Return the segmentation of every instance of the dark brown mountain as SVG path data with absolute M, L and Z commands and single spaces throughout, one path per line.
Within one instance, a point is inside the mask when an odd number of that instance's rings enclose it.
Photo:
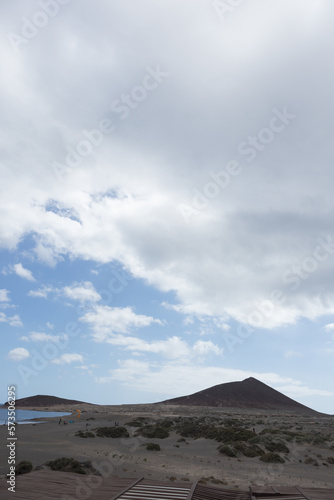
M 86 404 L 90 404 L 79 401 L 65 399 L 63 398 L 59 398 L 54 396 L 44 395 L 37 395 L 29 397 L 16 400 L 15 405 L 17 407 L 47 407 L 67 405 Z M 8 405 L 7 401 L 4 406 Z
M 220 384 L 187 396 L 179 397 L 163 401 L 162 404 L 174 405 L 205 406 L 233 408 L 254 409 L 288 411 L 294 411 L 311 414 L 315 414 L 320 413 L 295 401 L 276 390 L 254 378 L 250 377 L 242 381 Z

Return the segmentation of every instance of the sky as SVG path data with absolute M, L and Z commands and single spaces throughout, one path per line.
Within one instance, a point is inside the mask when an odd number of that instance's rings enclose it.
M 7 400 L 7 386 L 15 384 L 17 398 L 46 394 L 100 404 L 150 403 L 188 394 L 219 384 L 254 377 L 317 411 L 334 414 L 333 366 L 334 354 L 333 106 L 333 33 L 334 3 L 330 0 L 131 0 L 12 0 L 1 5 L 0 54 L 2 65 L 0 115 L 0 272 L 1 402 Z

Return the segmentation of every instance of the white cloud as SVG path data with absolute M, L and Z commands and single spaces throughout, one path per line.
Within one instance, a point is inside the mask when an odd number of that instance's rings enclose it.
M 122 367 L 115 370 L 111 370 L 111 376 L 105 376 L 95 377 L 95 381 L 102 384 L 105 383 L 109 383 L 115 380 L 120 380 L 126 384 L 131 386 L 133 382 L 135 382 L 136 377 L 146 377 L 150 375 L 150 364 L 144 361 L 140 361 L 132 359 L 120 361 L 117 363 Z
M 94 287 L 92 283 L 87 281 L 87 282 L 78 283 L 74 283 L 70 285 L 65 286 L 61 288 L 57 288 L 49 285 L 44 285 L 38 289 L 29 291 L 27 295 L 31 297 L 48 298 L 52 293 L 56 298 L 63 297 L 72 301 L 78 301 L 84 304 L 88 302 L 96 302 L 100 300 L 101 296 L 97 292 Z
M 100 384 L 109 383 L 113 381 L 113 377 L 107 376 L 103 377 L 99 377 L 95 376 L 94 378 L 95 382 Z
M 330 391 L 319 389 L 313 389 L 305 386 L 290 384 L 276 387 L 276 389 L 292 398 L 299 398 L 309 396 L 334 396 L 334 391 Z
M 54 291 L 54 288 L 50 286 L 46 285 L 43 285 L 42 287 L 36 290 L 31 290 L 28 292 L 28 296 L 33 297 L 43 298 L 47 298 L 49 294 L 49 293 Z
M 8 290 L 4 289 L 0 289 L 0 302 L 9 302 L 10 300 L 8 296 L 9 292 Z
M 216 323 L 217 326 L 224 331 L 229 331 L 231 327 L 229 327 L 231 326 L 223 321 L 218 321 L 220 322 Z
M 52 328 L 53 330 L 55 325 L 49 322 L 46 323 L 46 324 L 48 328 L 52 330 Z
M 34 257 L 51 265 L 65 258 L 91 260 L 98 263 L 117 261 L 147 283 L 162 291 L 171 291 L 176 293 L 175 307 L 181 314 L 222 316 L 259 327 L 257 303 L 269 298 L 273 289 L 281 288 L 287 299 L 260 320 L 260 326 L 270 328 L 295 323 L 302 317 L 312 319 L 334 312 L 334 285 L 330 277 L 334 268 L 332 253 L 321 253 L 322 262 L 311 260 L 320 239 L 333 239 L 332 216 L 333 211 L 331 145 L 332 115 L 323 113 L 331 99 L 331 44 L 322 42 L 331 39 L 333 5 L 329 2 L 310 3 L 282 1 L 260 2 L 261 9 L 254 9 L 250 2 L 233 13 L 233 24 L 222 25 L 210 2 L 182 2 L 182 16 L 187 23 L 174 22 L 181 3 L 174 0 L 161 3 L 144 0 L 129 13 L 124 5 L 116 9 L 103 1 L 83 9 L 72 4 L 72 16 L 65 17 L 61 40 L 69 58 L 52 45 L 58 23 L 49 23 L 43 34 L 43 43 L 36 43 L 27 60 L 14 56 L 10 44 L 1 48 L 1 55 L 8 65 L 0 84 L 4 103 L 0 113 L 6 125 L 1 142 L 4 160 L 1 166 L 0 229 L 2 246 L 14 250 L 27 234 L 34 234 Z M 82 130 L 95 128 L 100 117 L 108 113 L 117 127 L 113 136 L 104 135 L 103 141 L 58 181 L 52 166 L 54 161 L 65 163 L 69 146 L 73 151 L 84 138 Z M 121 121 L 117 113 L 109 111 L 112 102 L 142 82 L 149 61 L 157 61 L 161 71 L 169 74 L 158 88 L 134 109 L 128 109 L 129 120 Z M 296 118 L 268 143 L 261 144 L 252 162 L 242 147 L 248 137 L 267 129 L 275 109 L 284 112 L 284 108 Z M 145 31 L 148 25 L 153 43 L 135 41 L 140 58 L 119 70 L 119 61 L 126 61 L 133 48 L 133 38 L 119 44 L 117 24 Z M 227 186 L 213 180 L 212 173 L 224 173 L 229 160 L 236 160 L 242 169 L 240 175 L 230 177 Z M 17 17 L 10 1 L 2 20 L 9 29 Z M 199 207 L 188 222 L 184 220 L 179 208 L 183 204 Z M 306 55 L 311 47 L 319 68 L 316 74 Z M 92 37 L 90 46 L 83 28 L 88 19 Z M 78 71 L 72 72 L 70 58 L 78 60 Z M 169 38 L 165 27 L 174 26 L 173 41 Z M 52 81 L 58 81 L 59 94 L 52 92 Z M 329 78 L 320 82 L 317 75 L 329 72 Z M 35 82 L 27 90 L 23 85 L 26 80 Z M 314 162 L 313 151 L 320 151 L 318 161 Z M 55 61 L 52 67 L 43 63 L 46 59 Z M 36 67 L 39 73 L 38 82 L 33 75 Z M 201 58 L 188 57 L 194 53 L 202 54 Z M 85 106 L 72 106 L 79 99 Z M 92 56 L 84 58 L 87 49 Z M 203 28 L 198 35 L 199 22 Z
M 69 299 L 78 301 L 83 303 L 88 302 L 97 302 L 102 298 L 96 291 L 92 283 L 90 282 L 84 282 L 80 284 L 76 283 L 70 286 L 63 287 L 63 294 Z
M 95 364 L 90 364 L 88 365 L 82 365 L 75 367 L 78 369 L 85 370 L 83 371 L 93 370 L 91 369 L 95 368 L 99 366 Z
M 59 335 L 52 335 L 41 332 L 31 332 L 29 336 L 29 340 L 36 342 L 53 342 L 57 343 L 61 340 L 65 340 L 65 342 L 68 338 L 69 337 L 65 334 Z
M 14 361 L 20 361 L 29 357 L 30 357 L 30 354 L 28 350 L 22 347 L 17 347 L 9 352 L 8 355 L 9 358 Z
M 302 357 L 303 357 L 303 354 L 299 352 L 291 350 L 284 352 L 284 356 L 287 358 Z
M 104 341 L 109 339 L 113 334 L 118 333 L 125 334 L 129 333 L 134 329 L 136 329 L 149 326 L 154 323 L 162 325 L 161 321 L 150 316 L 140 315 L 134 313 L 131 307 L 124 307 L 126 308 L 96 305 L 93 310 L 81 317 L 80 320 L 90 325 L 94 333 L 94 338 L 99 341 Z
M 0 322 L 5 322 L 14 327 L 19 327 L 23 326 L 23 324 L 19 316 L 19 315 L 16 314 L 10 317 L 5 314 L 6 313 L 0 312 Z
M 197 341 L 194 345 L 193 349 L 196 354 L 201 355 L 205 355 L 211 352 L 217 355 L 218 355 L 222 354 L 223 350 L 216 345 L 214 344 L 210 341 Z
M 10 326 L 16 327 L 20 327 L 24 325 L 23 324 L 19 316 L 19 315 L 16 314 L 11 317 L 8 318 L 8 322 Z
M 330 323 L 326 325 L 325 326 L 324 328 L 326 332 L 333 332 L 334 330 L 334 323 Z
M 136 337 L 129 337 L 122 335 L 115 335 L 107 340 L 107 342 L 113 345 L 123 347 L 127 350 L 130 350 L 136 352 L 143 352 L 160 354 L 167 358 L 175 359 L 180 358 L 188 358 L 191 354 L 191 350 L 185 341 L 175 336 L 165 340 L 158 340 L 151 342 L 146 341 Z
M 52 359 L 52 363 L 57 364 L 69 364 L 74 362 L 78 362 L 83 363 L 83 356 L 79 354 L 75 353 L 69 354 L 71 353 L 66 353 L 57 358 L 53 360 Z
M 23 279 L 27 279 L 29 281 L 36 281 L 31 271 L 23 267 L 24 266 L 20 263 L 13 265 L 13 272 Z

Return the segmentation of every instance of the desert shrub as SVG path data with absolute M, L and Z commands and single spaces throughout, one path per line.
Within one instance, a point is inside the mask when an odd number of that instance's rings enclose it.
M 309 457 L 308 457 L 304 460 L 304 464 L 313 465 L 313 466 L 317 466 L 319 465 L 316 459 Z
M 258 456 L 262 456 L 265 454 L 264 452 L 259 446 L 255 445 L 250 445 L 242 442 L 238 442 L 234 444 L 234 446 L 235 450 L 239 451 L 245 456 L 251 458 Z
M 95 434 L 93 432 L 87 431 L 83 432 L 85 431 L 77 431 L 77 434 L 76 432 L 75 436 L 83 438 L 95 438 Z
M 240 420 L 232 418 L 227 418 L 223 420 L 223 425 L 229 427 L 238 427 L 243 425 L 243 424 Z
M 146 449 L 150 451 L 160 451 L 161 449 L 159 444 L 153 443 L 146 443 Z
M 180 423 L 176 426 L 176 431 L 183 437 L 190 437 L 196 439 L 202 436 L 203 430 L 201 426 L 194 422 L 189 420 L 190 421 L 184 421 Z
M 273 463 L 285 463 L 284 459 L 278 455 L 279 454 L 268 452 L 270 453 L 266 453 L 260 457 L 260 460 L 264 462 Z
M 33 466 L 31 462 L 26 460 L 23 460 L 18 463 L 15 469 L 15 473 L 16 475 L 25 474 L 30 472 L 33 470 Z
M 226 480 L 221 480 L 211 475 L 212 476 L 206 477 L 202 477 L 198 482 L 201 484 L 206 484 L 209 482 L 216 484 L 222 484 L 226 485 L 228 484 Z
M 254 436 L 247 441 L 250 444 L 262 444 L 269 440 L 268 438 L 257 435 L 252 435 Z
M 312 435 L 310 435 L 299 433 L 296 437 L 295 439 L 296 443 L 301 444 L 306 444 L 304 443 L 310 444 L 314 438 L 314 436 Z
M 218 428 L 212 425 L 206 425 L 202 427 L 202 433 L 200 437 L 202 437 L 208 439 L 212 439 L 217 441 L 221 441 L 224 440 L 220 438 L 221 434 L 223 431 L 223 429 Z
M 219 442 L 232 443 L 239 441 L 247 441 L 254 437 L 254 433 L 246 429 L 239 427 L 224 427 L 220 428 L 213 425 L 206 424 L 190 421 L 184 421 L 176 426 L 176 430 L 182 437 L 190 437 L 196 439 L 201 438 L 212 439 Z
M 172 428 L 174 424 L 174 421 L 170 418 L 166 417 L 168 418 L 163 419 L 163 420 L 158 422 L 158 425 L 167 428 Z
M 226 443 L 232 443 L 240 441 L 247 441 L 253 438 L 255 434 L 251 431 L 246 429 L 232 427 L 230 428 L 225 428 L 219 429 L 216 440 L 220 441 L 224 441 Z
M 146 421 L 147 420 L 146 417 L 138 417 L 125 424 L 126 425 L 134 427 L 142 427 Z
M 316 445 L 326 445 L 326 436 L 324 436 L 317 434 L 319 435 L 314 436 L 311 442 L 311 444 Z
M 309 434 L 287 430 L 283 430 L 275 428 L 267 428 L 260 432 L 260 436 L 269 435 L 275 435 L 282 440 L 289 442 L 295 441 L 298 444 L 327 445 L 326 440 L 330 440 L 330 436 L 324 435 L 320 433 L 315 433 Z
M 218 448 L 218 450 L 220 453 L 225 455 L 229 457 L 235 457 L 237 456 L 235 452 L 230 446 L 226 445 L 220 445 Z
M 163 439 L 169 437 L 169 432 L 168 428 L 163 427 L 159 425 L 149 425 L 139 428 L 136 432 L 136 436 L 140 435 L 147 438 L 152 439 Z
M 266 449 L 270 452 L 287 453 L 291 452 L 290 451 L 288 447 L 282 442 L 277 441 L 277 442 L 271 441 L 273 442 L 266 443 L 265 445 Z
M 192 417 L 185 417 L 177 416 L 179 417 L 175 417 L 174 420 L 176 424 L 180 424 L 184 422 L 194 421 L 193 420 L 195 419 Z
M 76 460 L 72 458 L 62 457 L 63 458 L 59 458 L 52 461 L 46 462 L 46 465 L 50 467 L 52 470 L 57 471 L 70 472 L 82 474 L 86 474 L 86 472 L 80 463 Z
M 221 480 L 217 478 L 214 477 L 210 479 L 211 482 L 215 484 L 221 484 L 225 485 L 228 484 L 226 480 Z
M 268 434 L 279 434 L 283 432 L 279 429 L 275 428 L 267 428 L 263 429 L 259 434 L 261 435 Z
M 80 462 L 80 465 L 84 468 L 85 472 L 91 474 L 89 473 L 96 475 L 101 476 L 101 472 L 96 469 L 95 469 L 90 460 L 88 460 L 86 461 Z
M 96 434 L 98 437 L 102 437 L 119 438 L 129 437 L 129 432 L 124 428 L 126 427 L 100 427 L 96 429 Z

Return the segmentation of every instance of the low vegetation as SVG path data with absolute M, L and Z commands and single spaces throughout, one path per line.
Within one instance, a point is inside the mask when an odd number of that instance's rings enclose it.
M 142 427 L 146 422 L 147 424 L 147 418 L 143 417 L 138 417 L 126 423 L 125 425 L 135 427 Z
M 289 453 L 290 451 L 289 449 L 283 442 L 279 441 L 273 441 L 266 444 L 265 445 L 266 449 L 270 452 L 285 453 Z
M 96 430 L 96 435 L 99 437 L 120 438 L 122 438 L 129 437 L 129 433 L 125 427 L 98 427 Z
M 83 438 L 95 438 L 95 434 L 93 432 L 89 431 L 77 431 L 77 434 L 76 432 L 75 436 Z
M 278 421 L 272 421 L 271 425 L 256 433 L 255 425 L 265 425 L 264 419 L 234 418 L 228 415 L 224 418 L 205 415 L 189 417 L 179 416 L 156 419 L 149 417 L 137 416 L 124 425 L 136 428 L 134 435 L 151 440 L 168 438 L 172 433 L 180 435 L 173 446 L 179 448 L 181 443 L 189 444 L 187 437 L 194 440 L 201 439 L 215 440 L 220 444 L 217 449 L 219 453 L 227 457 L 239 459 L 243 457 L 252 458 L 257 458 L 264 462 L 273 463 L 285 463 L 285 459 L 290 454 L 289 462 L 291 459 L 291 455 L 289 443 L 298 444 L 307 444 L 319 446 L 329 449 L 334 446 L 331 434 L 311 431 L 307 432 L 307 427 L 303 427 L 297 423 L 280 425 Z M 87 431 L 77 431 L 76 436 L 83 438 L 103 437 L 118 438 L 126 438 L 130 435 L 126 427 L 101 427 L 94 429 L 95 433 Z M 147 450 L 160 451 L 160 444 L 149 442 L 143 445 Z M 324 465 L 333 464 L 333 457 L 323 458 Z
M 146 443 L 145 446 L 146 446 L 146 450 L 153 451 L 160 451 L 161 449 L 159 444 L 153 443 Z
M 15 469 L 15 474 L 18 475 L 25 474 L 30 472 L 33 470 L 33 466 L 31 462 L 26 460 L 23 460 L 18 463 Z
M 69 472 L 81 474 L 86 474 L 86 471 L 82 465 L 76 460 L 72 458 L 62 457 L 63 458 L 59 458 L 52 461 L 46 462 L 45 466 L 46 465 L 52 469 L 50 470 L 58 471 Z
M 318 461 L 315 459 L 311 457 L 307 457 L 304 461 L 304 464 L 316 466 L 319 466 Z
M 251 458 L 265 455 L 265 453 L 263 449 L 256 445 L 250 445 L 243 442 L 237 442 L 239 443 L 235 443 L 234 448 L 235 450 L 240 452 L 245 456 Z
M 233 449 L 228 445 L 220 445 L 218 448 L 218 450 L 220 453 L 225 455 L 229 457 L 237 457 L 237 455 Z
M 225 480 L 223 480 L 216 478 L 212 475 L 208 477 L 202 477 L 198 482 L 201 484 L 206 484 L 210 482 L 214 484 L 221 484 L 226 485 L 229 483 Z
M 246 441 L 253 437 L 254 435 L 253 431 L 239 427 L 218 427 L 214 425 L 195 421 L 193 420 L 185 420 L 176 425 L 175 429 L 177 433 L 184 437 L 196 439 L 202 438 L 215 440 L 219 442 L 223 442 L 227 444 L 242 441 Z
M 135 436 L 140 436 L 151 439 L 163 439 L 169 437 L 169 428 L 163 426 L 158 423 L 154 425 L 148 425 L 141 427 L 136 431 Z
M 284 459 L 279 455 L 278 454 L 269 452 L 264 454 L 260 457 L 260 460 L 267 463 L 285 463 Z

